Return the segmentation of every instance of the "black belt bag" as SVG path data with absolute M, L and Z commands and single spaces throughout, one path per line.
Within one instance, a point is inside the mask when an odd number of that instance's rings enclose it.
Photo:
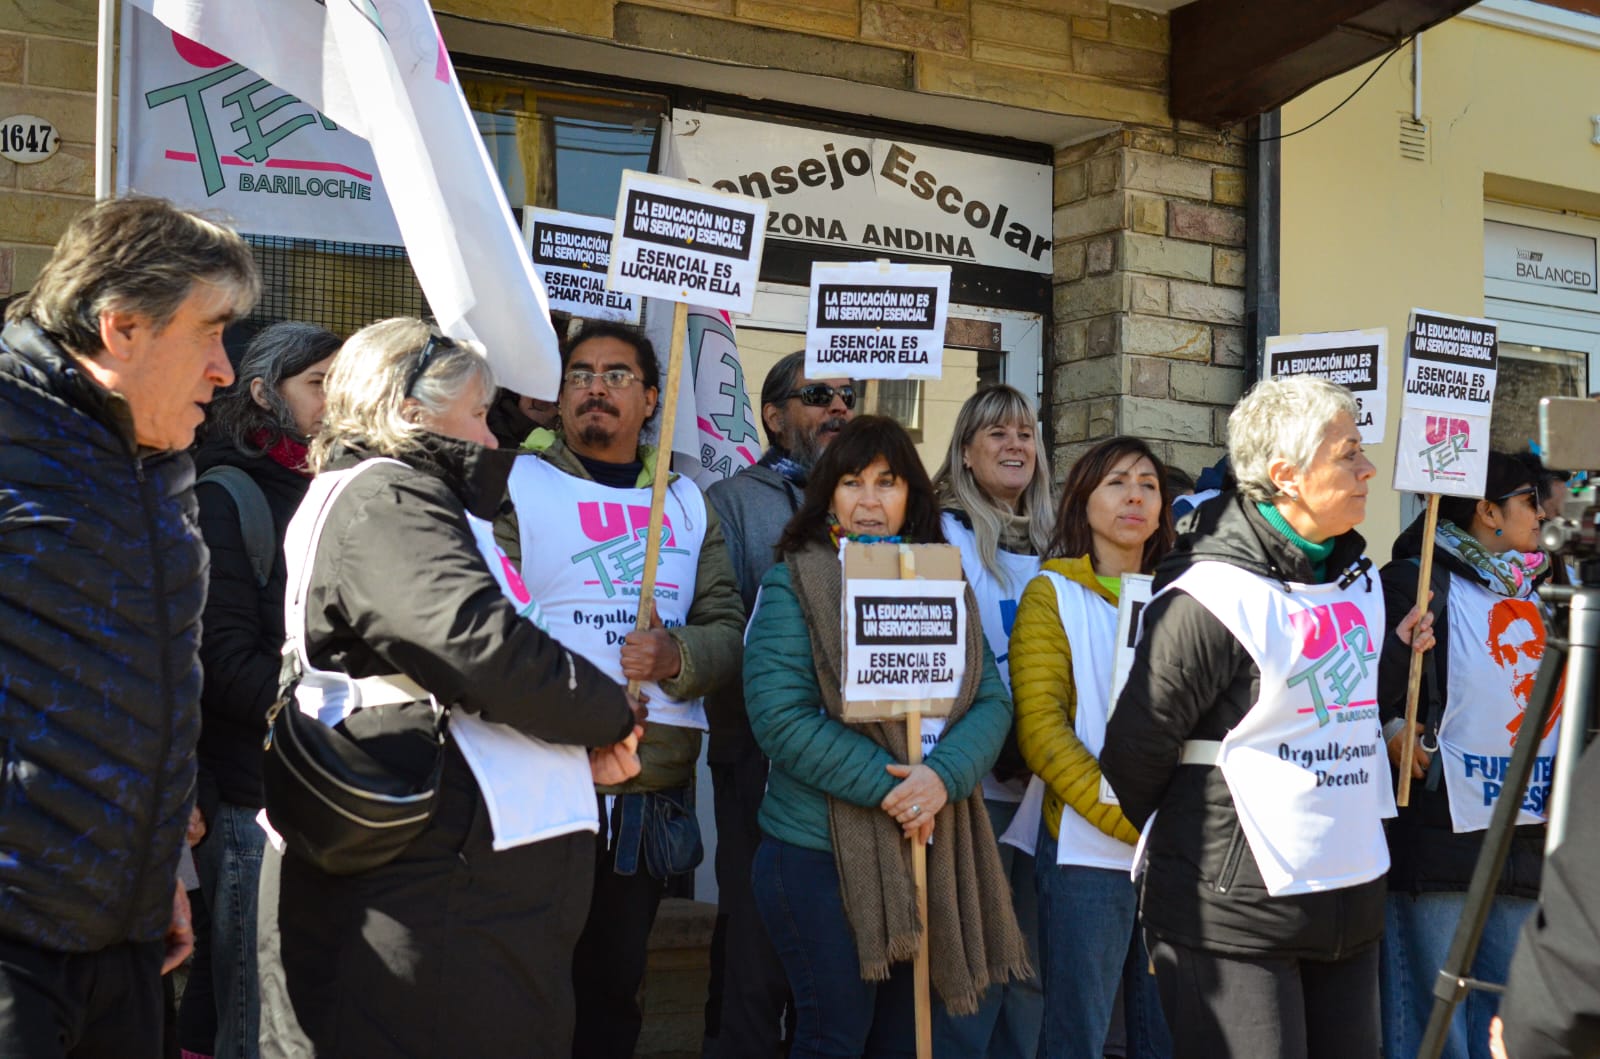
M 277 703 L 271 708 L 263 764 L 264 799 L 268 820 L 285 841 L 289 853 L 332 875 L 349 875 L 371 870 L 396 858 L 429 825 L 436 804 L 443 761 L 444 714 L 436 714 L 431 737 L 435 744 L 432 766 L 420 779 L 405 777 L 375 757 L 352 736 L 301 710 L 293 698 L 295 680 L 287 682 Z M 403 677 L 352 682 L 356 689 L 370 689 L 375 684 L 405 692 Z M 398 703 L 363 704 L 362 709 L 392 710 Z

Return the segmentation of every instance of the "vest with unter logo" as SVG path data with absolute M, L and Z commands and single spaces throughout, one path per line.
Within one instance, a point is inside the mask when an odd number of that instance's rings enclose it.
M 624 637 L 635 628 L 644 566 L 651 500 L 650 488 L 615 488 L 563 472 L 540 458 L 527 456 L 516 459 L 509 481 L 510 496 L 518 514 L 524 584 L 541 609 L 553 637 L 585 657 L 618 683 L 623 683 L 620 654 Z M 654 598 L 657 615 L 667 628 L 685 625 L 694 600 L 700 554 L 705 539 L 708 514 L 704 497 L 690 479 L 678 477 L 667 488 Z M 655 682 L 643 684 L 652 723 L 705 730 L 707 726 L 702 700 L 683 702 L 668 697 Z
M 1246 650 L 1259 670 L 1259 699 L 1222 741 L 1216 758 L 1233 798 L 1241 826 L 1269 894 L 1283 896 L 1356 886 L 1385 874 L 1390 863 L 1381 820 L 1396 814 L 1377 704 L 1377 669 L 1386 620 L 1382 592 L 1368 576 L 1330 584 L 1284 584 L 1225 563 L 1200 561 L 1165 589 L 1186 592 L 1221 622 Z

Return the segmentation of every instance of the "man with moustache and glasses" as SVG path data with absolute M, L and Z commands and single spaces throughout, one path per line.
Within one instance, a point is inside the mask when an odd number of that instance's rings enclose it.
M 734 681 L 706 699 L 711 732 L 708 757 L 713 783 L 718 842 L 716 858 L 719 910 L 712 944 L 710 995 L 707 1002 L 704 1059 L 741 1059 L 776 1056 L 788 986 L 782 967 L 756 910 L 750 881 L 752 860 L 761 835 L 757 818 L 766 785 L 768 762 L 756 743 L 746 716 L 742 684 Z M 743 604 L 751 612 L 762 577 L 774 563 L 774 549 L 783 528 L 800 504 L 809 472 L 825 447 L 853 416 L 855 391 L 850 379 L 804 379 L 804 351 L 784 356 L 767 374 L 761 391 L 761 419 L 770 446 L 757 464 L 710 487 L 705 495 L 721 519 Z
M 693 870 L 703 856 L 691 789 L 706 719 L 703 697 L 738 678 L 744 615 L 718 518 L 691 480 L 673 475 L 666 497 L 651 628 L 635 630 L 645 556 L 655 462 L 671 455 L 641 441 L 642 430 L 657 411 L 660 368 L 651 342 L 636 328 L 591 320 L 563 344 L 558 429 L 531 433 L 509 479 L 510 510 L 497 521 L 496 534 L 541 610 L 546 631 L 620 681 L 639 680 L 649 706 L 645 734 L 639 744 L 641 773 L 622 785 L 597 788 L 601 819 L 590 913 L 573 959 L 577 1017 L 573 1053 L 584 1059 L 631 1059 L 642 1025 L 637 996 L 645 971 L 648 937 L 669 879 Z

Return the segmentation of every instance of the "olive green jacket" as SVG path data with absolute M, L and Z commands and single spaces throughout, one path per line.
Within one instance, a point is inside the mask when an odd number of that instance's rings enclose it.
M 699 699 L 739 677 L 745 610 L 736 584 L 721 525 L 714 509 L 708 503 L 706 533 L 698 561 L 695 593 L 685 625 L 668 629 L 679 649 L 682 665 L 679 675 L 659 682 L 663 691 L 677 701 Z M 613 794 L 673 789 L 692 783 L 702 737 L 698 730 L 649 723 L 640 745 L 641 773 L 623 785 L 599 788 L 602 793 Z M 582 478 L 591 477 L 560 436 L 541 429 L 530 435 L 523 447 L 565 473 Z M 521 567 L 521 548 L 517 512 L 507 502 L 495 522 L 496 540 L 512 561 Z M 636 485 L 647 488 L 652 484 L 657 454 L 655 446 L 641 445 L 638 451 L 643 466 Z

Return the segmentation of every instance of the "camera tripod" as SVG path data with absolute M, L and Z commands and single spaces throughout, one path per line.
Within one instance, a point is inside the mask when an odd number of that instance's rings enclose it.
M 1545 651 L 1520 731 L 1527 733 L 1542 732 L 1555 707 L 1557 691 L 1565 677 L 1561 724 L 1548 813 L 1546 856 L 1558 849 L 1565 839 L 1574 775 L 1590 729 L 1600 667 L 1600 561 L 1586 560 L 1580 564 L 1579 586 L 1545 586 L 1539 592 L 1555 609 Z M 1539 746 L 1538 738 L 1519 739 L 1509 762 L 1507 780 L 1496 802 L 1444 967 L 1440 970 L 1433 989 L 1434 1003 L 1416 1059 L 1439 1059 L 1455 1009 L 1470 989 L 1501 993 L 1505 986 L 1465 977 L 1477 952 Z

